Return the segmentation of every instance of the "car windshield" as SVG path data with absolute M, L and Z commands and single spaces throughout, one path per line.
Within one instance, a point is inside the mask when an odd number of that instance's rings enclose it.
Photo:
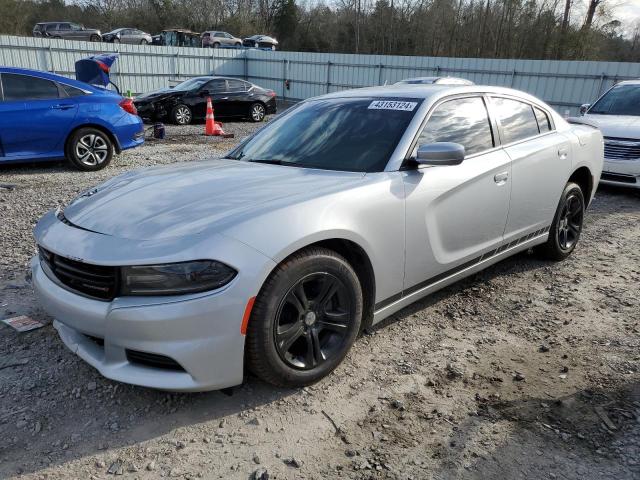
M 212 79 L 205 77 L 198 77 L 200 78 L 195 78 L 184 81 L 175 86 L 172 90 L 177 91 L 191 91 L 197 89 Z
M 588 113 L 593 114 L 616 115 L 621 115 L 640 116 L 640 84 L 628 84 L 624 85 L 619 85 L 614 87 L 594 104 Z
M 305 102 L 271 123 L 232 152 L 230 158 L 251 161 L 320 169 L 360 172 L 377 172 L 383 170 L 422 100 L 410 98 L 359 98 L 323 99 Z

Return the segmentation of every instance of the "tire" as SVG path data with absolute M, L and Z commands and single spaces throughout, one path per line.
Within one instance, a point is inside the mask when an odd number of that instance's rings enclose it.
M 142 39 L 139 44 L 142 45 L 148 45 L 149 42 L 145 39 Z
M 328 249 L 312 247 L 292 255 L 275 269 L 266 281 L 255 301 L 248 326 L 246 342 L 246 357 L 249 370 L 268 383 L 283 387 L 301 387 L 315 383 L 333 371 L 342 361 L 357 338 L 362 320 L 363 301 L 360 283 L 354 270 L 343 257 Z
M 237 47 L 243 46 L 242 45 L 242 43 L 241 42 L 237 42 L 233 45 Z
M 100 170 L 105 167 L 111 162 L 114 152 L 114 146 L 112 141 L 106 133 L 100 130 L 89 127 L 83 127 L 74 132 L 69 138 L 66 145 L 66 155 L 69 161 L 78 169 L 84 171 L 95 171 Z
M 585 206 L 584 196 L 581 188 L 576 183 L 570 182 L 565 186 L 549 232 L 549 237 L 546 243 L 541 245 L 536 249 L 540 256 L 547 259 L 558 261 L 563 260 L 571 254 L 577 245 L 583 225 Z
M 220 43 L 218 42 L 214 42 L 212 46 L 214 47 L 212 48 L 218 48 L 220 47 Z
M 251 104 L 249 111 L 249 117 L 252 122 L 262 122 L 266 114 L 266 108 L 264 104 L 259 102 L 254 102 L 256 103 Z
M 181 104 L 174 107 L 171 112 L 171 118 L 174 123 L 178 125 L 187 125 L 191 123 L 193 119 L 193 116 L 190 108 L 183 104 Z
M 90 41 L 93 42 L 100 42 L 101 40 L 101 38 L 97 35 L 91 35 L 90 37 Z
M 112 43 L 117 44 L 121 43 L 119 42 L 121 41 L 117 38 L 113 38 Z

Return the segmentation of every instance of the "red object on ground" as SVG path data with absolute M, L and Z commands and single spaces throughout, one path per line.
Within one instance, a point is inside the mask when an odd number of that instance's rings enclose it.
M 221 122 L 215 122 L 213 109 L 211 99 L 209 96 L 207 99 L 206 124 L 205 122 L 205 135 L 210 136 L 227 136 L 223 130 Z

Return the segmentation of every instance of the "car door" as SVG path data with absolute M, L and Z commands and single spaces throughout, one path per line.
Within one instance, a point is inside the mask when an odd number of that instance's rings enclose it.
M 234 79 L 227 79 L 227 88 L 228 106 L 227 111 L 229 116 L 245 116 L 249 114 L 252 97 L 248 91 L 251 85 L 245 81 Z
M 505 241 L 520 238 L 525 234 L 550 226 L 563 189 L 571 170 L 571 148 L 568 140 L 556 131 L 552 123 L 552 117 L 541 107 L 519 99 L 495 95 L 490 97 L 490 107 L 496 117 L 503 147 L 512 162 L 511 187 L 512 192 L 509 212 L 505 230 Z
M 5 156 L 11 158 L 45 156 L 50 153 L 63 152 L 63 145 L 72 123 L 77 113 L 78 106 L 73 98 L 67 98 L 65 94 L 61 94 L 57 84 L 50 80 L 32 76 L 12 73 L 2 73 L 0 77 L 3 95 L 2 112 L 8 116 L 2 115 L 2 142 Z
M 138 42 L 137 38 L 135 34 L 135 30 L 130 29 L 126 29 L 122 31 L 123 43 L 130 44 L 137 44 Z
M 231 111 L 230 106 L 230 94 L 229 94 L 226 80 L 222 78 L 218 78 L 210 81 L 206 84 L 205 89 L 208 90 L 212 101 L 215 116 L 229 116 Z
M 503 234 L 508 212 L 510 196 L 510 159 L 498 144 L 495 124 L 489 117 L 485 98 L 481 94 L 445 99 L 433 108 L 418 140 L 418 145 L 439 142 L 454 142 L 465 146 L 465 159 L 461 164 L 449 166 L 432 166 L 410 169 L 403 172 L 406 200 L 406 240 L 405 295 L 410 294 L 466 267 L 478 262 L 483 254 L 495 249 L 503 243 Z

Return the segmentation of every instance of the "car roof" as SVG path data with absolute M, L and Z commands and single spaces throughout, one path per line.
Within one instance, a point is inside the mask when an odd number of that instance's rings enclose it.
M 617 83 L 616 85 L 640 85 L 640 78 L 638 79 L 634 79 L 622 81 Z
M 534 103 L 544 105 L 543 101 L 522 91 L 504 87 L 500 87 L 480 85 L 459 85 L 437 84 L 395 84 L 393 85 L 370 87 L 334 92 L 316 98 L 343 98 L 366 97 L 393 98 L 409 98 L 428 99 L 434 101 L 447 96 L 458 94 L 466 94 L 491 93 L 515 96 Z
M 56 74 L 30 69 L 11 67 L 0 67 L 0 74 L 7 73 L 19 74 L 32 76 L 50 80 L 93 92 L 105 92 L 107 90 L 73 79 Z

